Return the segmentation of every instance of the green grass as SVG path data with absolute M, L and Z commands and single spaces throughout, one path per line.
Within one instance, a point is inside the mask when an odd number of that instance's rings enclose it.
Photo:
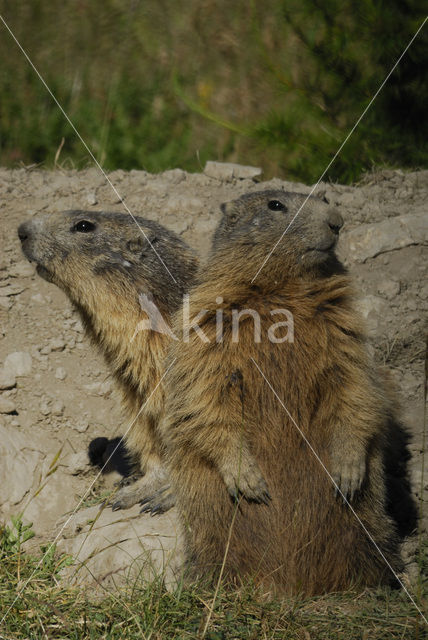
M 220 588 L 214 604 L 212 591 L 200 587 L 179 587 L 173 592 L 167 591 L 161 578 L 148 583 L 136 578 L 110 592 L 106 591 L 101 598 L 67 586 L 59 579 L 61 570 L 70 562 L 70 558 L 57 554 L 54 547 L 44 547 L 39 554 L 23 553 L 21 541 L 28 537 L 29 528 L 16 518 L 13 528 L 3 528 L 0 539 L 0 620 L 6 616 L 0 627 L 0 637 L 11 639 L 96 639 L 121 640 L 143 638 L 154 640 L 175 639 L 239 640 L 243 639 L 338 640 L 422 640 L 426 630 L 422 619 L 404 592 L 381 589 L 367 590 L 361 594 L 349 592 L 304 600 L 300 598 L 268 601 L 251 585 L 232 591 Z M 427 596 L 426 572 L 428 561 L 428 544 L 422 546 L 419 558 L 421 577 L 417 599 L 422 610 Z
M 233 161 L 262 166 L 267 177 L 275 176 L 312 183 L 318 179 L 423 20 L 426 11 L 422 0 L 405 3 L 395 0 L 387 4 L 368 0 L 344 4 L 338 0 L 265 0 L 262 4 L 249 0 L 194 0 L 127 2 L 112 0 L 64 3 L 60 1 L 24 0 L 13 3 L 0 0 L 0 12 L 104 169 L 143 169 L 156 172 L 175 167 L 198 172 L 207 160 Z M 428 27 L 426 25 L 325 177 L 349 183 L 377 165 L 419 169 L 428 166 L 428 127 L 425 115 L 428 91 L 424 73 L 428 60 Z M 0 22 L 0 166 L 37 164 L 81 168 L 91 163 L 85 149 L 6 30 Z

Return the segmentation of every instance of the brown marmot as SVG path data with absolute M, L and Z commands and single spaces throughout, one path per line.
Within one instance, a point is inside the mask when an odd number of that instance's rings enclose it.
M 190 291 L 190 318 L 197 318 L 197 332 L 181 324 L 181 313 L 177 313 L 174 329 L 177 335 L 183 330 L 188 339 L 171 344 L 167 359 L 166 408 L 161 430 L 166 446 L 167 464 L 185 534 L 187 560 L 193 576 L 217 576 L 224 561 L 224 576 L 233 583 L 249 578 L 278 593 L 318 594 L 360 585 L 396 584 L 394 573 L 402 570 L 397 525 L 388 510 L 385 442 L 397 421 L 392 414 L 393 404 L 368 353 L 364 327 L 354 302 L 355 296 L 348 275 L 333 253 L 342 219 L 337 211 L 319 199 L 311 196 L 254 281 L 254 276 L 282 232 L 305 201 L 305 196 L 278 191 L 264 191 L 244 196 L 223 206 L 223 219 L 214 240 L 213 253 L 199 284 Z M 399 432 L 399 456 L 405 467 L 406 435 Z M 397 471 L 406 486 L 406 468 Z
M 166 348 L 171 339 L 167 332 L 140 330 L 141 323 L 151 320 L 141 306 L 142 295 L 147 305 L 153 304 L 167 325 L 171 313 L 179 307 L 184 292 L 188 290 L 198 265 L 194 252 L 174 233 L 155 222 L 139 217 L 133 219 L 127 214 L 73 210 L 50 214 L 39 214 L 19 226 L 18 233 L 25 256 L 37 264 L 37 271 L 42 277 L 63 289 L 81 315 L 86 330 L 101 350 L 122 392 L 124 403 L 133 424 L 126 436 L 127 449 L 136 458 L 145 477 L 133 485 L 122 488 L 115 497 L 113 508 L 126 508 L 136 503 L 149 492 L 156 490 L 164 478 L 160 464 L 160 444 L 156 432 L 157 422 L 164 403 L 163 388 L 159 384 L 164 372 L 163 364 Z

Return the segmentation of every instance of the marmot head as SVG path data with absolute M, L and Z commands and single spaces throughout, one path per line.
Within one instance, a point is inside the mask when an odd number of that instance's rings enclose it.
M 39 275 L 63 289 L 72 301 L 90 312 L 94 311 L 99 303 L 107 304 L 106 295 L 112 304 L 120 305 L 120 300 L 133 299 L 138 303 L 138 293 L 152 293 L 159 304 L 169 311 L 179 304 L 182 294 L 188 287 L 196 269 L 197 262 L 193 252 L 180 238 L 157 223 L 138 217 L 133 219 L 127 214 L 108 212 L 93 212 L 73 210 L 51 214 L 40 214 L 19 226 L 18 233 L 24 253 L 29 260 L 36 263 Z
M 306 196 L 301 194 L 276 190 L 265 190 L 244 195 L 237 199 L 221 206 L 223 215 L 213 241 L 213 254 L 229 249 L 241 247 L 248 252 L 248 260 L 260 260 L 260 264 L 254 264 L 255 273 L 269 253 L 274 249 L 269 261 L 274 261 L 276 271 L 281 264 L 290 272 L 295 273 L 317 270 L 321 272 L 333 268 L 337 271 L 344 271 L 334 254 L 334 250 L 343 221 L 342 217 L 336 209 L 320 198 Z

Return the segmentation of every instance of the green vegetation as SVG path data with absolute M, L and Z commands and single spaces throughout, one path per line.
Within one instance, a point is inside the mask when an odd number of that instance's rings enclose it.
M 318 179 L 424 19 L 423 0 L 392 0 L 388 3 L 366 0 L 343 3 L 338 0 L 265 0 L 262 4 L 251 0 L 175 0 L 127 0 L 97 0 L 73 2 L 28 0 L 12 3 L 0 0 L 0 12 L 103 167 L 110 169 L 142 168 L 155 172 L 178 166 L 195 172 L 209 159 L 260 165 L 268 176 L 313 182 Z M 428 122 L 426 115 L 428 88 L 425 77 L 428 60 L 428 23 L 415 41 L 325 177 L 349 183 L 364 171 L 380 165 L 420 168 L 428 166 Z M 36 163 L 80 168 L 92 163 L 85 149 L 4 26 L 0 22 L 0 164 L 7 166 Z
M 135 578 L 123 587 L 105 593 L 102 598 L 65 586 L 59 579 L 61 570 L 72 562 L 69 557 L 58 554 L 54 547 L 43 547 L 38 554 L 22 553 L 22 544 L 31 537 L 31 528 L 15 517 L 12 528 L 0 528 L 0 638 L 13 639 L 91 639 L 120 640 L 135 639 L 168 640 L 173 639 L 242 640 L 247 639 L 286 640 L 422 640 L 425 636 L 424 621 L 403 591 L 367 590 L 364 594 L 346 593 L 304 600 L 297 598 L 269 602 L 250 585 L 232 592 L 220 589 L 214 604 L 212 590 L 179 587 L 173 592 L 167 591 L 161 578 L 149 583 Z M 428 543 L 419 554 L 421 576 L 426 575 Z M 427 586 L 421 579 L 417 599 L 422 609 Z

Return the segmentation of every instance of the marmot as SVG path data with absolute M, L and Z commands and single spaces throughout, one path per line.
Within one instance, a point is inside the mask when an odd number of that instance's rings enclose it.
M 185 534 L 187 562 L 193 576 L 217 576 L 224 561 L 224 577 L 234 583 L 250 578 L 277 593 L 319 594 L 360 585 L 395 584 L 394 572 L 402 571 L 398 527 L 388 509 L 385 444 L 396 421 L 391 396 L 386 392 L 367 349 L 364 325 L 354 304 L 355 297 L 348 274 L 333 252 L 343 222 L 340 213 L 318 198 L 310 197 L 254 281 L 258 269 L 305 200 L 305 196 L 278 191 L 260 191 L 223 205 L 223 219 L 214 240 L 213 253 L 200 281 L 190 292 L 190 318 L 197 317 L 198 334 L 189 322 L 188 340 L 171 343 L 167 359 L 166 407 L 160 430 L 166 446 L 166 461 Z M 400 430 L 398 448 L 404 467 L 396 472 L 406 486 L 406 435 Z M 182 330 L 179 312 L 173 328 L 177 334 Z
M 198 261 L 193 251 L 174 233 L 155 222 L 138 217 L 133 220 L 127 213 L 72 211 L 38 215 L 19 226 L 18 233 L 25 256 L 36 264 L 39 275 L 63 289 L 80 314 L 87 332 L 101 350 L 122 392 L 125 406 L 134 424 L 126 436 L 126 447 L 136 459 L 145 477 L 132 486 L 122 488 L 114 499 L 113 508 L 126 508 L 136 503 L 149 492 L 156 490 L 164 478 L 160 464 L 160 443 L 156 433 L 157 422 L 164 403 L 163 388 L 159 383 L 164 372 L 163 364 L 166 348 L 171 339 L 167 332 L 139 330 L 140 323 L 146 321 L 148 314 L 142 309 L 141 295 L 149 305 L 155 304 L 162 320 L 168 323 L 171 313 L 179 307 L 184 292 L 188 290 L 197 268 Z

